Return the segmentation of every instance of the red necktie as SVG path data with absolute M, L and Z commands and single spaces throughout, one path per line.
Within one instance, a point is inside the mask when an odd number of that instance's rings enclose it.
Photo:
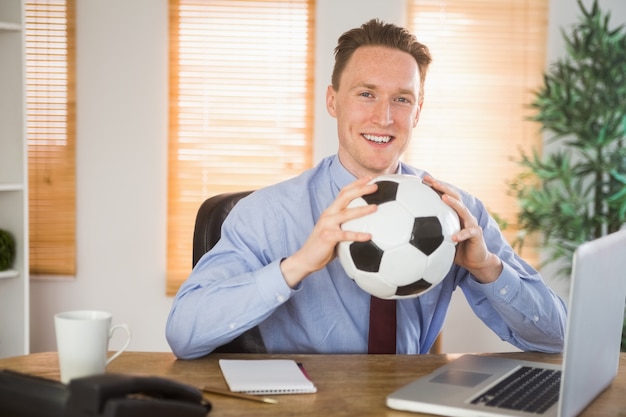
M 370 319 L 368 343 L 368 353 L 373 354 L 396 354 L 396 300 L 390 300 L 382 299 L 372 296 L 370 304 Z

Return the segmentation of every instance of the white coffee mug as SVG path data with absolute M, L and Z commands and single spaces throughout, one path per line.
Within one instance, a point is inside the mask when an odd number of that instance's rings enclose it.
M 107 365 L 116 358 L 128 347 L 131 338 L 129 327 L 125 324 L 117 324 L 111 327 L 112 315 L 106 312 L 93 310 L 81 310 L 58 313 L 54 317 L 61 382 L 68 383 L 71 379 L 104 373 Z M 126 341 L 122 347 L 107 359 L 108 346 L 110 339 L 116 329 L 123 329 L 127 336 Z

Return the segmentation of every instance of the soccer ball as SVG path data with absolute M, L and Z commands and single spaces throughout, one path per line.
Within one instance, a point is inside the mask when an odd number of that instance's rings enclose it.
M 461 229 L 457 213 L 441 200 L 440 194 L 422 182 L 419 177 L 408 175 L 382 175 L 370 181 L 378 183 L 378 190 L 374 193 L 360 197 L 352 201 L 348 207 L 355 207 L 370 204 L 378 204 L 377 211 L 369 215 L 343 223 L 341 227 L 345 230 L 371 233 L 372 239 L 366 242 L 340 242 L 338 246 L 338 257 L 347 274 L 365 291 L 380 298 L 393 299 L 417 297 L 432 288 L 442 280 L 450 270 L 455 256 L 456 244 L 451 239 L 452 235 Z

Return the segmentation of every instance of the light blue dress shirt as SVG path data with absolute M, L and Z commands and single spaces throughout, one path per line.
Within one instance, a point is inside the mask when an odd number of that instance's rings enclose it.
M 268 353 L 367 353 L 370 295 L 362 290 L 348 277 L 337 259 L 305 279 L 293 290 L 287 285 L 279 267 L 280 260 L 289 256 L 302 247 L 323 211 L 334 201 L 340 190 L 356 179 L 341 164 L 336 155 L 324 159 L 315 167 L 292 179 L 257 191 L 239 202 L 224 222 L 221 239 L 215 247 L 200 260 L 176 296 L 167 322 L 166 337 L 173 351 L 178 358 L 193 358 L 205 355 L 258 324 Z M 415 354 L 428 352 L 442 328 L 453 290 L 461 288 L 473 310 L 500 338 L 523 350 L 558 352 L 562 350 L 566 315 L 566 308 L 562 300 L 547 287 L 537 272 L 515 254 L 480 201 L 467 193 L 460 191 L 465 204 L 478 220 L 489 249 L 503 260 L 504 270 L 494 283 L 480 284 L 464 269 L 455 265 L 439 285 L 417 298 L 399 300 L 397 304 L 397 353 Z M 424 172 L 403 164 L 400 173 L 422 176 Z

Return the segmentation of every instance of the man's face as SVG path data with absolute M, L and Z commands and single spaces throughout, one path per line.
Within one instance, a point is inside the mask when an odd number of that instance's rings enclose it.
M 380 46 L 367 46 L 358 48 L 348 62 L 341 76 L 338 90 L 328 87 L 326 101 L 329 114 L 337 119 L 339 143 L 338 155 L 345 168 L 358 177 L 367 175 L 376 176 L 396 172 L 400 156 L 404 153 L 410 141 L 412 130 L 418 122 L 421 104 L 418 100 L 420 88 L 419 70 L 416 62 L 410 54 L 399 50 Z

